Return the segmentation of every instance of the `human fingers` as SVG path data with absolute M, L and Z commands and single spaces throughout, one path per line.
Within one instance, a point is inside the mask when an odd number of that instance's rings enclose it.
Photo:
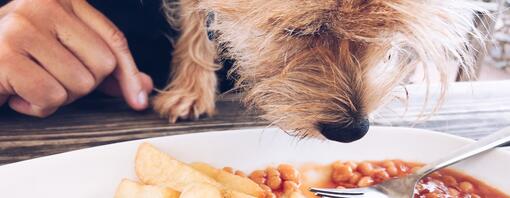
M 135 63 L 128 46 L 127 40 L 123 34 L 111 21 L 85 1 L 73 1 L 73 9 L 77 16 L 96 32 L 98 33 L 111 49 L 117 61 L 117 66 L 113 74 L 114 77 L 117 81 L 123 96 L 127 102 L 133 109 L 138 110 L 145 109 L 148 105 L 148 94 L 144 89 L 140 76 L 139 78 L 140 73 Z
M 2 94 L 7 94 L 11 95 L 9 102 L 10 107 L 14 110 L 21 113 L 33 116 L 42 117 L 46 117 L 54 112 L 67 101 L 67 93 L 64 87 L 52 76 L 48 73 L 39 65 L 26 57 L 19 56 L 11 59 L 14 61 L 10 63 L 3 63 L 4 65 L 9 64 L 16 64 L 16 66 L 10 66 L 8 70 L 6 71 L 8 78 L 1 81 L 5 82 L 10 89 L 4 90 Z

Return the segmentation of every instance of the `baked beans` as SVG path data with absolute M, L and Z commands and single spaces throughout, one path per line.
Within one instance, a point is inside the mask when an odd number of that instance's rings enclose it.
M 317 166 L 313 169 L 326 175 L 324 180 L 309 182 L 309 178 L 301 176 L 308 171 L 295 169 L 292 165 L 285 164 L 279 165 L 277 168 L 269 167 L 264 170 L 256 170 L 249 175 L 249 178 L 260 185 L 265 192 L 265 198 L 287 197 L 291 193 L 299 192 L 310 198 L 315 197 L 312 193 L 308 192 L 308 187 L 339 188 L 347 188 L 366 187 L 380 183 L 392 178 L 403 177 L 419 169 L 422 165 L 415 163 L 411 163 L 398 160 L 386 160 L 384 161 L 367 161 L 358 163 L 350 161 L 341 162 L 337 161 L 328 166 Z M 473 178 L 448 169 L 446 169 L 431 174 L 420 181 L 416 187 L 414 198 L 441 198 L 445 197 L 460 198 L 510 198 L 509 196 Z M 226 171 L 233 172 L 238 175 L 245 176 L 235 171 L 226 167 Z
M 234 174 L 242 177 L 246 177 L 246 174 L 244 172 L 237 170 L 236 170 Z
M 257 170 L 250 174 L 249 178 L 258 184 L 264 184 L 266 183 L 266 179 L 267 175 L 265 171 L 263 170 Z
M 264 191 L 264 198 L 275 198 L 284 196 L 287 197 L 291 194 L 296 192 L 300 192 L 300 184 L 299 171 L 292 166 L 287 164 L 281 164 L 277 168 L 269 167 L 264 170 L 257 170 L 252 172 L 248 177 L 249 178 L 260 186 Z
M 225 167 L 224 166 L 223 171 L 225 171 L 229 173 L 234 174 L 234 171 L 232 167 Z
M 283 180 L 288 181 L 292 181 L 296 183 L 299 181 L 299 172 L 290 165 L 286 164 L 282 164 L 278 166 L 278 170 L 280 173 Z

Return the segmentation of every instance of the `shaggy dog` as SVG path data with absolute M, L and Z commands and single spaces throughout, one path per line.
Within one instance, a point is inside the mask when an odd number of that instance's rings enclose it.
M 436 70 L 445 91 L 447 79 L 447 67 L 460 67 L 465 74 L 470 74 L 475 64 L 473 40 L 483 43 L 484 35 L 474 25 L 475 13 L 484 11 L 469 3 L 461 0 L 182 0 L 177 3 L 168 1 L 164 5 L 169 21 L 182 32 L 175 45 L 172 67 L 172 81 L 154 100 L 155 110 L 172 122 L 181 119 L 197 118 L 202 114 L 212 115 L 215 110 L 217 79 L 215 73 L 220 67 L 218 54 L 237 61 L 231 72 L 237 81 L 237 87 L 244 92 L 244 103 L 261 111 L 264 118 L 285 130 L 303 136 L 323 137 L 342 142 L 350 142 L 364 137 L 369 127 L 368 115 L 391 97 L 393 89 L 419 67 L 424 71 Z M 212 41 L 208 38 L 207 31 L 214 33 Z M 428 82 L 429 76 L 425 72 L 424 79 Z

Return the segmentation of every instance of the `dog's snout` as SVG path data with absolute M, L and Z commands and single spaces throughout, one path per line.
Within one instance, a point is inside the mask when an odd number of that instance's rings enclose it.
M 322 135 L 326 137 L 327 139 L 340 142 L 347 143 L 355 141 L 360 139 L 366 135 L 369 129 L 369 119 L 363 118 L 348 125 L 335 123 L 319 123 L 319 129 Z

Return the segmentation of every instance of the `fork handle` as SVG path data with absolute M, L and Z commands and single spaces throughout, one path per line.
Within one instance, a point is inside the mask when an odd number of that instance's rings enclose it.
M 459 149 L 452 153 L 445 156 L 434 162 L 429 164 L 418 170 L 415 174 L 421 178 L 422 178 L 433 172 L 437 170 L 451 165 L 463 160 L 484 152 L 492 149 L 499 146 L 510 143 L 510 127 L 506 127 L 488 136 L 483 138 L 476 142 L 465 146 Z M 510 146 L 509 144 L 505 146 Z

